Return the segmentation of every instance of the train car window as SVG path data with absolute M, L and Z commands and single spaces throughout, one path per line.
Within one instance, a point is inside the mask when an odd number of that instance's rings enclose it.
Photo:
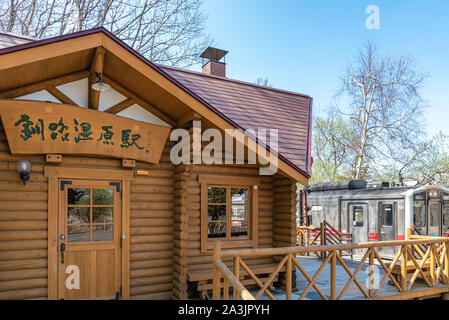
M 413 202 L 414 225 L 417 227 L 426 227 L 426 218 L 425 201 L 423 200 L 421 201 L 413 201 Z
M 435 227 L 439 226 L 439 205 L 437 202 L 433 202 L 430 206 L 430 226 Z
M 449 201 L 444 201 L 443 208 L 443 223 L 446 228 L 449 228 Z
M 383 204 L 382 207 L 382 225 L 385 226 L 393 226 L 393 205 L 391 204 Z
M 364 222 L 364 211 L 362 206 L 354 206 L 353 209 L 353 226 L 362 227 Z

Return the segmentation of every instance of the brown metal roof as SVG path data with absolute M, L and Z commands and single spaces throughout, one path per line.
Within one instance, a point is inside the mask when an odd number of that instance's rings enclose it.
M 103 28 L 97 28 L 51 38 L 28 42 L 24 39 L 24 43 L 0 49 L 0 54 L 6 54 L 21 50 L 91 34 L 101 32 L 105 34 L 141 60 L 202 103 L 211 110 L 234 126 L 243 130 L 260 128 L 265 129 L 275 128 L 279 130 L 279 158 L 287 163 L 296 170 L 307 177 L 310 177 L 310 155 L 312 98 L 306 95 L 252 84 L 226 78 L 216 77 L 182 69 L 156 65 L 148 60 L 107 30 Z
M 309 173 L 310 155 L 310 132 L 309 127 L 312 102 L 311 97 L 301 94 L 243 82 L 172 67 L 160 66 L 163 70 L 204 99 L 215 108 L 238 124 L 242 129 L 278 129 L 278 142 L 279 154 L 287 160 L 297 168 L 302 169 L 305 173 Z
M 4 32 L 0 32 L 0 48 L 4 48 L 14 46 L 21 44 L 26 43 L 37 40 L 32 38 L 13 34 L 12 33 Z

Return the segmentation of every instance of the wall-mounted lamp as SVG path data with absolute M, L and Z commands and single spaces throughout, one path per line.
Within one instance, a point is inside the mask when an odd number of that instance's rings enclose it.
M 32 167 L 30 161 L 26 160 L 21 160 L 19 161 L 18 161 L 16 166 L 17 170 L 20 174 L 20 177 L 23 181 L 24 185 L 26 185 L 26 181 L 30 179 L 30 174 Z
M 111 86 L 110 85 L 103 82 L 102 75 L 102 74 L 97 72 L 95 73 L 98 78 L 97 82 L 93 84 L 92 85 L 92 89 L 99 92 L 106 92 L 110 90 L 111 88 Z

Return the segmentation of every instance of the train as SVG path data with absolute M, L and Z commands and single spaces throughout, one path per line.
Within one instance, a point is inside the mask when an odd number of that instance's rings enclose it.
M 443 186 L 434 185 L 418 186 L 391 185 L 385 182 L 379 185 L 369 185 L 365 180 L 350 180 L 344 181 L 314 184 L 301 193 L 305 198 L 300 197 L 300 205 L 298 217 L 302 224 L 318 227 L 324 220 L 341 232 L 352 234 L 352 243 L 359 243 L 373 241 L 405 240 L 407 236 L 407 230 L 410 229 L 416 234 L 434 236 L 449 236 L 449 189 Z M 397 248 L 384 248 L 383 256 L 395 255 Z

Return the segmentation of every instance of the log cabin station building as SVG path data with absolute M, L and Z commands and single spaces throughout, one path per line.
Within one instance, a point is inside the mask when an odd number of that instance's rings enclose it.
M 201 73 L 153 64 L 104 28 L 100 28 L 41 40 L 0 32 L 0 299 L 175 299 L 204 298 L 212 289 L 212 255 L 214 239 L 220 239 L 223 248 L 266 248 L 294 246 L 296 237 L 296 197 L 297 183 L 307 186 L 310 175 L 310 139 L 312 98 L 306 95 L 229 79 L 225 72 L 226 64 L 219 61 L 227 52 L 209 47 L 203 54 L 205 64 Z M 201 123 L 201 135 L 211 128 L 223 134 L 222 152 L 215 151 L 223 162 L 195 161 L 195 149 L 189 145 L 195 138 L 196 123 Z M 256 139 L 248 134 L 243 141 L 231 136 L 232 149 L 243 148 L 244 161 L 233 155 L 229 163 L 225 150 L 226 129 L 250 130 L 278 129 L 277 152 L 269 140 Z M 190 134 L 187 146 L 189 162 L 174 163 L 170 156 L 175 146 L 179 146 L 182 137 L 170 138 L 175 129 L 181 129 Z M 276 264 L 272 258 L 256 258 L 247 262 L 260 277 L 270 274 Z M 277 170 L 268 175 L 261 173 L 269 156 L 277 153 Z M 248 161 L 250 153 L 259 155 L 255 164 Z M 203 153 L 212 139 L 203 137 Z

